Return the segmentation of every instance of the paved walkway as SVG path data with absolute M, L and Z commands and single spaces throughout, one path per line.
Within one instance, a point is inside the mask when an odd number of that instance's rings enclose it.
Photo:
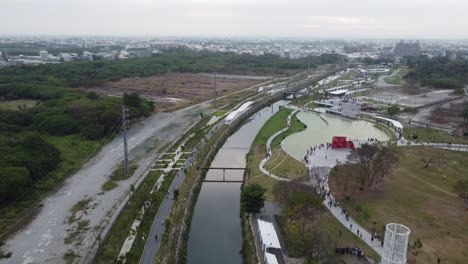
M 327 148 L 325 142 L 323 147 L 316 146 L 315 151 L 311 151 L 307 157 L 309 161 L 307 165 L 312 175 L 312 184 L 316 185 L 319 193 L 329 193 L 330 189 L 328 183 L 328 178 L 330 170 L 339 163 L 346 163 L 348 154 L 350 153 L 350 149 L 335 149 Z M 375 238 L 372 241 L 372 235 L 350 217 L 346 218 L 346 213 L 343 213 L 343 209 L 337 203 L 335 206 L 335 199 L 332 192 L 328 195 L 325 195 L 324 204 L 341 224 L 346 228 L 362 239 L 365 243 L 375 250 L 381 257 L 383 253 L 383 248 L 380 240 Z M 468 147 L 467 145 L 452 145 L 437 143 L 412 143 L 408 145 L 404 139 L 397 142 L 399 146 L 428 146 L 459 151 L 467 151 Z M 361 141 L 356 140 L 354 143 L 357 149 L 362 144 L 375 142 Z M 359 229 L 359 235 L 356 233 Z
M 314 183 L 318 188 L 318 192 L 329 193 L 330 189 L 328 183 L 328 178 L 330 170 L 339 163 L 345 163 L 347 160 L 347 156 L 351 151 L 347 149 L 336 149 L 326 148 L 326 142 L 324 147 L 316 147 L 316 150 L 311 153 L 311 155 L 307 155 L 309 162 L 307 165 L 314 177 L 318 182 Z M 335 204 L 335 199 L 332 192 L 328 195 L 325 196 L 324 204 L 339 222 L 346 228 L 362 239 L 365 243 L 375 250 L 381 257 L 383 253 L 383 248 L 380 240 L 375 238 L 372 241 L 372 235 L 350 217 L 346 218 L 346 216 L 339 204 Z M 366 141 L 354 141 L 357 148 L 364 143 L 371 143 Z M 359 230 L 359 236 L 357 233 Z
M 163 200 L 154 219 L 150 232 L 147 237 L 145 246 L 142 254 L 140 260 L 141 264 L 151 263 L 155 263 L 157 254 L 160 247 L 161 239 L 164 233 L 165 227 L 164 221 L 169 217 L 174 199 L 168 198 Z M 177 175 L 174 179 L 169 188 L 168 194 L 172 195 L 175 189 L 179 189 L 183 182 L 186 176 L 183 169 L 191 166 L 195 160 L 198 154 L 198 152 L 204 144 L 223 124 L 224 121 L 221 121 L 208 132 L 205 137 L 200 143 L 193 151 L 192 155 L 186 159 L 183 165 L 179 170 Z
M 290 181 L 292 180 L 286 178 L 280 177 L 265 169 L 264 167 L 266 162 L 272 157 L 271 144 L 274 138 L 275 138 L 281 134 L 289 129 L 291 125 L 291 119 L 294 114 L 299 111 L 299 109 L 295 109 L 288 117 L 287 119 L 287 123 L 286 127 L 277 132 L 270 137 L 267 141 L 266 147 L 267 155 L 260 163 L 259 165 L 259 169 L 266 175 L 277 180 L 282 181 Z

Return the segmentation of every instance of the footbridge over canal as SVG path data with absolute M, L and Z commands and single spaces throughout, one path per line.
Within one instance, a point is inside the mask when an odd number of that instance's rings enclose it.
M 226 179 L 226 170 L 235 170 L 233 171 L 239 170 L 246 171 L 250 170 L 248 168 L 230 167 L 199 167 L 196 169 L 201 170 L 222 170 L 223 172 L 223 178 L 218 180 L 217 179 L 213 180 L 214 179 L 206 180 L 205 178 L 204 182 L 209 182 L 228 183 L 240 183 L 244 182 L 245 178 L 245 174 L 242 180 L 234 180 Z

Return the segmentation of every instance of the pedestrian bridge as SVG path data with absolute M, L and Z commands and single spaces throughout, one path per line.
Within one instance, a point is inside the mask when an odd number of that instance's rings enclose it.
M 223 172 L 223 178 L 218 180 L 206 180 L 205 178 L 204 182 L 210 182 L 229 183 L 240 183 L 244 182 L 245 178 L 245 175 L 242 180 L 232 180 L 226 179 L 226 170 L 237 170 L 248 171 L 248 168 L 230 167 L 197 167 L 198 170 L 222 170 Z

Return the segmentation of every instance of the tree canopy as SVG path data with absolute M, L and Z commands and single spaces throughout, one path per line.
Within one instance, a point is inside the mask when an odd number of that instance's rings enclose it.
M 431 86 L 435 88 L 450 89 L 462 88 L 466 84 L 468 84 L 468 60 L 461 59 L 451 60 L 447 57 L 428 58 L 427 56 L 422 56 L 418 57 L 407 57 L 407 64 L 412 70 L 403 78 L 420 81 L 422 86 Z
M 400 112 L 400 108 L 396 105 L 393 105 L 387 108 L 387 110 L 388 114 L 392 117 Z
M 266 190 L 258 184 L 254 183 L 253 184 L 249 184 L 245 186 L 242 190 L 241 195 L 241 209 L 243 212 L 256 214 L 260 212 L 264 205 L 265 198 L 264 193 L 265 195 Z

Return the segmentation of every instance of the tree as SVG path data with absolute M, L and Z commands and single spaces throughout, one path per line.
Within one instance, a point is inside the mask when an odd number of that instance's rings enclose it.
M 363 190 L 365 186 L 372 187 L 374 183 L 377 183 L 390 173 L 394 165 L 398 160 L 394 150 L 387 147 L 382 146 L 375 144 L 363 144 L 362 146 L 354 151 L 348 155 L 348 159 L 352 162 L 356 163 L 356 169 L 359 171 L 356 173 L 360 184 L 360 189 Z
M 56 114 L 58 115 L 53 115 L 48 117 L 42 121 L 39 125 L 39 129 L 44 132 L 45 132 L 51 135 L 67 135 L 72 133 L 75 132 L 76 127 L 78 122 L 70 116 L 62 114 Z
M 129 95 L 126 93 L 124 93 L 123 98 L 123 104 L 128 107 L 132 107 L 139 108 L 141 104 L 141 100 L 140 96 L 136 93 L 132 93 Z
M 241 195 L 241 209 L 243 212 L 250 213 L 259 213 L 261 209 L 264 206 L 265 196 L 264 196 L 266 189 L 262 188 L 259 184 L 253 183 L 254 184 L 249 184 L 245 186 L 242 190 Z
M 26 168 L 22 167 L 7 167 L 0 170 L 0 204 L 6 201 L 12 200 L 22 193 L 27 190 L 28 187 L 32 184 L 32 180 L 30 176 L 29 172 Z
M 404 112 L 408 113 L 408 123 L 411 124 L 411 122 L 415 115 L 419 112 L 418 109 L 417 109 L 413 107 L 406 107 L 404 110 Z
M 387 108 L 387 110 L 388 114 L 392 117 L 400 112 L 400 108 L 396 105 L 393 105 Z

